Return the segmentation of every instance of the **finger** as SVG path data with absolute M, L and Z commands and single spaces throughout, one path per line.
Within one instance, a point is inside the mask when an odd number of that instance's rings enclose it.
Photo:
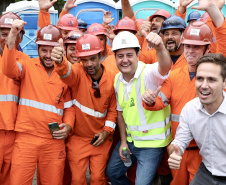
M 51 3 L 52 7 L 57 1 L 57 0 L 53 0 Z
M 150 16 L 147 16 L 146 21 L 149 21 L 150 20 Z
M 66 125 L 67 124 L 63 123 L 58 126 L 61 128 L 62 128 L 66 126 Z
M 162 87 L 163 86 L 159 86 L 155 92 L 154 93 L 156 97 L 157 97 Z
M 64 48 L 63 41 L 62 37 L 61 39 L 60 37 L 59 41 L 58 41 L 61 48 Z
M 147 35 L 147 33 L 143 30 L 141 30 L 141 32 L 145 38 Z

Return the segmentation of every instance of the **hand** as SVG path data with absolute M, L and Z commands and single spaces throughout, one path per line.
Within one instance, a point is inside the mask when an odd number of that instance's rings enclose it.
M 145 37 L 148 43 L 149 47 L 153 48 L 157 50 L 162 50 L 164 46 L 163 43 L 162 39 L 157 33 L 151 32 L 148 34 L 143 30 L 142 29 L 142 33 L 144 37 Z
M 113 40 L 115 37 L 116 36 L 113 31 L 115 28 L 115 26 L 113 25 L 105 25 L 105 29 L 107 33 L 107 37 L 111 40 Z
M 138 36 L 143 37 L 143 35 L 142 30 L 143 30 L 147 33 L 149 33 L 151 28 L 151 22 L 149 20 L 149 15 L 145 21 L 144 20 L 140 27 L 139 31 L 138 32 Z
M 54 1 L 48 0 L 39 0 L 39 6 L 42 11 L 47 12 L 48 12 L 49 9 L 53 6 L 56 1 L 57 3 L 57 0 L 52 0 Z
M 193 1 L 195 0 L 180 0 L 180 6 L 184 8 L 188 8 L 186 7 Z
M 23 28 L 25 24 L 26 26 L 27 22 L 22 21 L 24 20 L 15 19 L 13 22 L 10 32 L 12 37 L 13 34 L 13 36 L 17 36 Z
M 214 0 L 198 0 L 199 4 L 198 6 L 194 6 L 190 9 L 192 9 L 202 10 L 208 12 L 208 9 L 214 6 L 216 6 L 216 4 Z
M 182 158 L 182 156 L 183 154 L 181 149 L 175 144 L 171 144 L 169 147 L 170 149 L 168 162 L 170 169 L 179 169 Z
M 119 150 L 119 155 L 122 161 L 125 162 L 126 160 L 126 159 L 122 154 L 123 147 L 126 147 L 128 150 L 131 156 L 131 154 L 132 154 L 129 148 L 127 143 L 125 142 L 121 142 L 121 144 Z
M 58 64 L 62 63 L 63 59 L 64 52 L 63 39 L 61 39 L 63 38 L 59 39 L 59 43 L 61 45 L 59 46 L 54 47 L 51 53 L 51 59 L 57 64 Z
M 141 98 L 142 98 L 142 101 L 149 106 L 153 106 L 159 93 L 161 89 L 161 86 L 159 86 L 156 91 L 153 91 L 149 89 L 150 90 L 145 91 Z
M 103 24 L 106 25 L 110 24 L 114 19 L 115 18 L 111 18 L 111 12 L 107 11 L 106 11 L 103 16 Z
M 54 131 L 52 136 L 53 136 L 54 139 L 66 139 L 67 138 L 69 133 L 70 133 L 71 129 L 71 126 L 67 124 L 63 123 L 58 126 L 63 129 L 56 131 Z
M 67 0 L 64 6 L 64 10 L 67 12 L 71 9 L 75 7 L 77 7 L 77 5 L 75 5 L 76 0 Z
M 99 138 L 93 143 L 93 146 L 97 147 L 98 146 L 99 146 L 104 143 L 107 138 L 109 134 L 109 132 L 106 131 L 100 132 L 94 135 Z

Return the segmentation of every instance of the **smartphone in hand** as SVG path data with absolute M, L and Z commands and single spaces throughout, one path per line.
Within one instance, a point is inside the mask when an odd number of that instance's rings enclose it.
M 50 130 L 50 131 L 52 135 L 54 131 L 56 131 L 60 130 L 59 126 L 57 122 L 52 122 L 54 123 L 49 123 L 48 126 Z
M 98 136 L 94 136 L 90 144 L 93 145 L 98 138 Z

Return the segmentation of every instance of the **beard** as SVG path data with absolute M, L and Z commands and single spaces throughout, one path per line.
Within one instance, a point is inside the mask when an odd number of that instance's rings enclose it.
M 46 60 L 50 61 L 50 59 L 46 57 L 41 58 L 40 56 L 40 60 L 42 64 L 46 69 L 50 69 L 54 67 L 53 61 L 51 59 L 52 63 L 53 64 L 48 64 L 45 62 Z
M 174 40 L 170 39 L 169 38 L 166 42 L 166 45 L 165 44 L 166 49 L 170 52 L 175 52 L 178 48 L 178 46 Z M 167 46 L 169 43 L 172 44 L 176 45 L 173 47 L 169 47 Z

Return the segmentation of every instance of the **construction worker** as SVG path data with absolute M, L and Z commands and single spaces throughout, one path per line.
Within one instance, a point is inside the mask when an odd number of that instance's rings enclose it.
M 91 34 L 95 35 L 100 39 L 104 49 L 101 54 L 102 59 L 101 57 L 102 63 L 106 58 L 106 57 L 112 54 L 110 47 L 107 42 L 108 40 L 107 34 L 108 35 L 104 26 L 98 23 L 94 23 L 90 25 L 87 30 L 87 34 Z
M 189 24 L 190 24 L 195 21 L 196 21 L 201 18 L 201 16 L 199 12 L 198 11 L 194 11 L 192 12 L 188 15 L 187 22 Z
M 150 184 L 154 177 L 159 164 L 165 151 L 166 147 L 171 141 L 171 132 L 169 119 L 170 111 L 169 107 L 160 112 L 155 112 L 145 111 L 141 106 L 141 95 L 145 90 L 151 86 L 155 88 L 157 84 L 162 84 L 163 82 L 168 76 L 171 65 L 171 60 L 168 52 L 164 47 L 161 37 L 154 33 L 147 34 L 147 39 L 150 45 L 158 51 L 159 62 L 152 65 L 146 65 L 142 62 L 138 62 L 140 46 L 138 40 L 135 35 L 127 31 L 123 31 L 118 34 L 113 41 L 112 50 L 115 52 L 116 62 L 120 72 L 115 78 L 115 87 L 118 104 L 117 106 L 118 118 L 117 117 L 121 140 L 116 146 L 113 152 L 106 169 L 106 174 L 113 185 L 114 184 L 129 184 L 129 182 L 125 175 L 125 174 L 129 167 L 124 166 L 125 157 L 122 156 L 122 148 L 125 147 L 130 151 L 133 164 L 137 161 L 137 167 L 135 184 L 139 185 Z M 156 128 L 151 126 L 164 120 L 164 124 Z M 162 133 L 165 137 L 159 137 Z
M 57 26 L 61 31 L 63 38 L 64 39 L 69 32 L 73 30 L 78 29 L 78 22 L 76 18 L 71 14 L 69 14 L 69 10 L 77 5 L 74 5 L 75 0 L 69 0 L 67 1 L 66 2 L 64 8 L 61 13 L 59 17 L 60 17 L 57 23 Z M 49 0 L 39 0 L 39 5 L 40 9 L 38 17 L 38 27 L 39 29 L 50 24 L 51 24 L 49 10 L 53 5 L 56 1 L 56 0 L 51 1 Z
M 178 127 L 175 138 L 169 147 L 169 165 L 172 169 L 176 169 L 180 168 L 180 163 L 184 152 L 192 139 L 195 139 L 200 149 L 200 154 L 202 157 L 202 162 L 193 180 L 190 185 L 200 184 L 203 185 L 207 184 L 211 185 L 218 184 L 226 184 L 226 164 L 224 159 L 226 151 L 225 148 L 225 125 L 226 113 L 225 109 L 226 103 L 226 95 L 224 91 L 226 87 L 226 58 L 220 54 L 207 54 L 198 61 L 196 69 L 196 77 L 195 84 L 198 96 L 198 97 L 188 102 L 184 107 L 181 112 L 179 127 Z
M 0 97 L 0 149 L 0 185 L 10 185 L 10 176 L 11 162 L 13 146 L 15 138 L 15 134 L 14 129 L 16 119 L 18 100 L 19 100 L 19 96 L 20 82 L 16 80 L 13 80 L 2 74 L 2 55 L 12 24 L 13 20 L 21 18 L 12 12 L 4 13 L 0 18 L 0 76 L 1 80 Z M 29 56 L 16 50 L 15 52 L 17 57 L 16 56 L 16 61 L 23 59 L 28 59 Z M 16 47 L 17 49 L 20 42 L 21 42 L 24 34 L 24 30 L 23 28 L 16 39 Z
M 73 127 L 74 123 L 74 108 L 72 107 L 71 96 L 71 92 L 67 85 L 61 82 L 54 68 L 53 62 L 50 57 L 53 47 L 58 45 L 58 39 L 62 38 L 62 35 L 60 31 L 56 26 L 52 25 L 47 26 L 39 30 L 36 41 L 38 48 L 39 57 L 32 59 L 23 59 L 16 62 L 16 53 L 15 42 L 16 38 L 23 28 L 26 22 L 16 19 L 12 25 L 3 54 L 2 61 L 2 72 L 10 78 L 19 80 L 21 82 L 20 91 L 20 98 L 15 126 L 16 136 L 12 156 L 12 164 L 10 176 L 10 180 L 12 185 L 31 184 L 37 164 L 39 171 L 41 184 L 62 184 L 65 158 L 65 146 L 64 139 L 66 138 Z M 61 130 L 55 131 L 51 134 L 47 124 L 57 122 Z
M 184 58 L 183 52 L 183 48 L 180 42 L 182 38 L 183 34 L 184 31 L 186 27 L 186 23 L 185 22 L 182 18 L 175 15 L 173 15 L 164 21 L 162 26 L 161 31 L 163 35 L 163 41 L 166 48 L 169 52 L 172 60 L 172 65 L 171 70 L 181 67 L 187 64 Z M 152 50 L 148 50 L 150 51 L 141 52 L 140 58 L 139 59 L 144 62 L 149 64 L 150 63 L 154 63 L 156 59 L 155 55 Z
M 87 29 L 87 23 L 81 19 L 78 19 L 78 27 L 80 31 L 81 31 L 84 35 Z
M 77 57 L 75 56 L 76 52 L 76 45 L 77 41 L 83 34 L 84 33 L 79 30 L 74 30 L 69 32 L 64 40 L 65 52 L 66 57 L 71 64 L 78 63 L 79 61 Z
M 102 65 L 101 64 L 101 54 L 103 50 L 103 46 L 100 40 L 97 36 L 89 34 L 85 34 L 78 39 L 76 46 L 76 57 L 80 58 L 80 63 L 70 64 L 63 55 L 63 47 L 55 47 L 52 52 L 52 58 L 55 62 L 56 69 L 63 82 L 69 85 L 72 89 L 72 95 L 76 113 L 75 123 L 72 136 L 69 139 L 67 146 L 67 153 L 70 167 L 72 174 L 72 184 L 87 184 L 86 173 L 88 162 L 91 172 L 91 184 L 98 185 L 106 184 L 105 169 L 108 158 L 110 148 L 112 143 L 112 139 L 117 115 L 116 110 L 116 99 L 113 85 L 114 77 L 113 73 Z M 91 143 L 92 139 L 96 139 L 96 140 Z
M 176 69 L 172 71 L 169 77 L 163 84 L 160 93 L 149 90 L 143 94 L 142 99 L 146 104 L 143 104 L 145 108 L 152 111 L 159 110 L 164 107 L 170 104 L 171 108 L 172 133 L 174 139 L 179 122 L 179 116 L 184 105 L 189 101 L 196 97 L 197 95 L 195 87 L 195 77 L 196 65 L 199 59 L 210 51 L 210 45 L 213 41 L 213 34 L 211 29 L 204 23 L 200 21 L 197 21 L 192 23 L 188 26 L 184 32 L 183 37 L 181 42 L 184 48 L 184 55 L 188 65 L 181 68 Z M 178 170 L 172 170 L 173 179 L 171 185 L 185 184 L 185 185 L 190 183 L 194 177 L 195 173 L 196 173 L 202 160 L 198 149 L 197 145 L 194 140 L 190 144 L 186 149 L 184 153 L 183 159 L 181 163 L 181 168 Z M 222 15 L 217 7 L 212 5 L 212 9 L 207 9 L 207 11 L 212 11 L 211 15 L 213 18 L 215 25 L 223 25 L 224 21 L 223 15 Z M 214 19 L 213 15 L 219 16 L 219 19 Z

